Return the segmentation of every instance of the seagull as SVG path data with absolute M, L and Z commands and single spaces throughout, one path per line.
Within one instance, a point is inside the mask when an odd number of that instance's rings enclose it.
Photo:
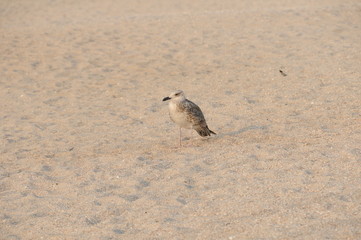
M 209 129 L 203 114 L 201 110 L 197 105 L 186 98 L 184 93 L 181 89 L 172 93 L 167 97 L 163 98 L 163 102 L 164 101 L 170 100 L 169 105 L 169 114 L 172 121 L 179 125 L 180 129 L 180 137 L 179 142 L 182 147 L 181 140 L 181 129 L 183 128 L 192 129 L 196 130 L 199 135 L 203 137 L 209 136 L 216 133 Z

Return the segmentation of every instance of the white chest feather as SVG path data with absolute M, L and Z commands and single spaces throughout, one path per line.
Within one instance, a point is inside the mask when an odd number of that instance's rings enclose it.
M 171 120 L 180 126 L 180 127 L 185 128 L 191 129 L 192 128 L 192 124 L 187 117 L 187 113 L 183 111 L 182 111 L 178 108 L 176 103 L 172 102 L 170 102 L 169 105 L 169 112 Z

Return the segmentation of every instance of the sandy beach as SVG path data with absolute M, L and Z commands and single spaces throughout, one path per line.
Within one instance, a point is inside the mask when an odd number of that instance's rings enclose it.
M 144 0 L 134 1 L 96 0 L 91 1 L 5 0 L 0 2 L 0 238 L 20 240 L 35 239 L 147 239 L 151 240 L 186 239 L 238 240 L 244 239 L 361 239 L 361 2 L 357 0 L 334 0 L 204 1 Z M 183 148 L 178 147 L 179 128 L 169 119 L 167 103 L 161 100 L 177 89 L 182 89 L 188 98 L 201 106 L 209 127 L 218 134 L 204 139 L 192 130 L 183 130 Z

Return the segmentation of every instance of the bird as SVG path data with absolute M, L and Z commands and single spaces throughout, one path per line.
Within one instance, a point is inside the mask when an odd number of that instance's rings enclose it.
M 172 121 L 178 125 L 179 125 L 180 129 L 179 143 L 182 147 L 181 136 L 181 129 L 183 128 L 190 129 L 194 129 L 201 137 L 211 136 L 211 134 L 217 134 L 209 129 L 203 114 L 199 106 L 187 99 L 183 91 L 182 90 L 178 90 L 171 93 L 168 97 L 164 97 L 163 101 L 169 101 L 169 115 Z

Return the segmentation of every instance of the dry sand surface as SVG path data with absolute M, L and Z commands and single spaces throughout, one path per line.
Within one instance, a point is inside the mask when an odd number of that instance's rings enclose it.
M 361 239 L 361 2 L 357 0 L 288 0 L 250 1 L 188 0 L 182 1 L 158 0 L 121 1 L 111 0 L 36 0 L 1 0 L 0 5 L 0 132 L 0 231 L 1 239 L 301 239 Z M 178 127 L 169 119 L 167 104 L 161 99 L 176 89 L 183 89 L 188 97 L 202 108 L 210 128 L 218 134 L 204 139 L 189 130 L 184 131 L 184 148 L 178 148 Z

